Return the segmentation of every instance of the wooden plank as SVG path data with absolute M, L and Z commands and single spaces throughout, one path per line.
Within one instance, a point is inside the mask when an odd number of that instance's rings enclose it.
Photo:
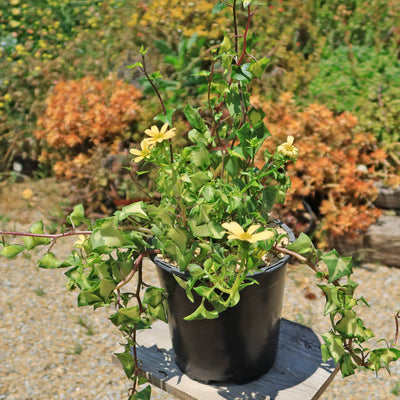
M 142 331 L 138 335 L 138 355 L 142 362 L 142 368 L 147 379 L 153 384 L 183 400 L 217 400 L 221 399 L 238 400 L 303 400 L 318 399 L 334 377 L 336 371 L 332 362 L 324 363 L 321 358 L 319 338 L 311 329 L 283 319 L 281 323 L 281 331 L 277 358 L 273 368 L 266 374 L 256 381 L 242 385 L 234 384 L 206 384 L 195 381 L 184 375 L 174 363 L 174 356 L 167 324 L 160 321 L 154 323 L 151 330 Z

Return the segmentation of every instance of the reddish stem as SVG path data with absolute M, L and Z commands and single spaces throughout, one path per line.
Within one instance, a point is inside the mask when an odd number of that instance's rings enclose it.
M 65 233 L 55 234 L 36 234 L 28 232 L 18 232 L 4 231 L 0 231 L 0 235 L 21 236 L 37 237 L 48 238 L 56 239 L 58 238 L 76 235 L 89 235 L 93 233 L 93 231 L 78 231 L 72 230 L 70 231 Z
M 242 62 L 245 55 L 246 55 L 247 37 L 248 32 L 250 27 L 250 24 L 253 14 L 251 13 L 250 6 L 247 7 L 248 15 L 247 23 L 243 36 L 243 50 L 241 55 L 238 61 L 237 62 L 237 66 L 240 66 L 241 62 Z

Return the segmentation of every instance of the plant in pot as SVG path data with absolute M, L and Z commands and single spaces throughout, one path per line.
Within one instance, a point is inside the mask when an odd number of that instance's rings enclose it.
M 350 277 L 353 271 L 351 259 L 340 257 L 336 250 L 323 254 L 315 248 L 308 236 L 302 233 L 296 241 L 288 226 L 269 217 L 274 204 L 283 202 L 290 183 L 284 167 L 295 160 L 299 153 L 291 136 L 273 152 L 264 151 L 265 164 L 260 169 L 255 166 L 256 155 L 270 134 L 263 121 L 264 113 L 250 103 L 250 82 L 260 77 L 268 61 L 264 58 L 257 60 L 250 53 L 249 31 L 255 1 L 218 1 L 214 9 L 217 12 L 229 7 L 233 14 L 234 35 L 224 37 L 220 45 L 213 49 L 209 70 L 200 73 L 208 83 L 208 92 L 202 107 L 185 106 L 183 113 L 190 127 L 188 134 L 189 144 L 182 148 L 174 146 L 173 110 L 166 109 L 157 85 L 157 73 L 149 74 L 145 61 L 146 49 L 140 48 L 141 61 L 132 66 L 142 71 L 154 89 L 163 112 L 155 118 L 159 123 L 146 130 L 139 147 L 131 150 L 134 163 L 156 165 L 158 172 L 155 184 L 161 197 L 155 202 L 136 202 L 108 217 L 91 221 L 85 217 L 83 206 L 76 206 L 68 219 L 70 228 L 53 235 L 44 233 L 43 222 L 35 223 L 29 232 L 2 232 L 2 255 L 12 257 L 25 250 L 31 250 L 40 245 L 50 246 L 39 262 L 41 268 L 67 268 L 65 275 L 70 279 L 69 288 L 78 290 L 78 306 L 102 307 L 112 305 L 115 309 L 110 319 L 126 339 L 123 352 L 116 354 L 132 384 L 128 399 L 150 398 L 150 386 L 144 387 L 137 352 L 137 331 L 149 328 L 155 317 L 169 322 L 177 364 L 187 375 L 202 381 L 224 381 L 245 382 L 257 378 L 272 366 L 276 354 L 286 264 L 292 256 L 315 270 L 319 286 L 326 296 L 325 314 L 330 317 L 332 328 L 323 338 L 322 354 L 324 359 L 333 358 L 345 376 L 353 374 L 357 368 L 376 371 L 400 357 L 396 333 L 394 342 L 389 346 L 371 350 L 364 343 L 374 335 L 356 314 L 356 306 L 367 301 L 353 297 L 357 285 Z M 51 249 L 58 239 L 73 235 L 80 235 L 69 256 L 63 261 L 57 260 Z M 160 287 L 150 286 L 143 281 L 143 257 L 152 257 L 161 281 Z M 239 11 L 244 11 L 246 24 L 241 36 L 237 24 Z M 23 236 L 23 242 L 11 244 L 5 240 L 6 235 Z M 135 277 L 135 291 L 127 290 L 127 285 Z

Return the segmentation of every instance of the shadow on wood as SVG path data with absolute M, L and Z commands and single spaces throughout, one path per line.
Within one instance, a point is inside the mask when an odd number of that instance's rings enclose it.
M 221 399 L 238 400 L 262 399 L 269 400 L 303 400 L 318 399 L 334 377 L 336 371 L 333 362 L 323 363 L 321 355 L 319 338 L 311 329 L 289 321 L 282 319 L 278 353 L 274 366 L 269 372 L 257 380 L 243 385 L 222 383 L 206 384 L 195 381 L 189 378 L 181 372 L 174 362 L 174 357 L 169 334 L 168 325 L 160 321 L 154 322 L 151 331 L 147 330 L 138 334 L 138 355 L 142 363 L 143 373 L 151 383 L 172 394 L 179 398 L 186 400 L 217 400 Z

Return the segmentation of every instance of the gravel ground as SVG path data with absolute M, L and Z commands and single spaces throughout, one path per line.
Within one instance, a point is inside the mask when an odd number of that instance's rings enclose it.
M 65 287 L 66 280 L 60 270 L 41 270 L 34 265 L 38 257 L 34 253 L 30 258 L 22 256 L 12 260 L 0 259 L 0 365 L 0 400 L 79 399 L 85 400 L 125 399 L 129 385 L 122 372 L 111 362 L 111 354 L 119 350 L 120 335 L 107 319 L 112 310 L 101 309 L 95 310 L 76 307 L 76 293 L 67 291 Z M 40 219 L 46 220 L 49 215 L 58 215 L 62 212 L 57 200 L 65 195 L 62 188 L 54 185 L 53 180 L 36 184 L 20 184 L 9 187 L 0 187 L 0 225 L 2 229 L 28 229 L 30 224 Z M 368 264 L 357 268 L 354 279 L 360 283 L 359 296 L 364 295 L 372 306 L 371 315 L 367 314 L 368 308 L 363 309 L 366 321 L 373 326 L 376 336 L 392 339 L 394 335 L 394 311 L 400 309 L 400 294 L 397 283 L 400 278 L 400 269 Z M 287 279 L 283 317 L 312 327 L 317 334 L 327 331 L 328 323 L 322 316 L 323 298 L 313 286 L 313 276 L 307 268 L 299 266 L 290 266 Z M 400 399 L 400 365 L 392 368 L 392 376 L 382 371 L 377 379 L 373 373 L 360 373 L 344 380 L 338 375 L 321 398 L 328 400 L 341 398 L 354 399 Z M 56 250 L 57 255 L 67 254 L 73 239 L 58 244 Z M 172 396 L 153 387 L 153 399 L 172 400 Z M 33 191 L 33 196 L 23 200 L 22 193 L 27 187 Z M 153 271 L 146 271 L 146 280 L 154 280 Z

